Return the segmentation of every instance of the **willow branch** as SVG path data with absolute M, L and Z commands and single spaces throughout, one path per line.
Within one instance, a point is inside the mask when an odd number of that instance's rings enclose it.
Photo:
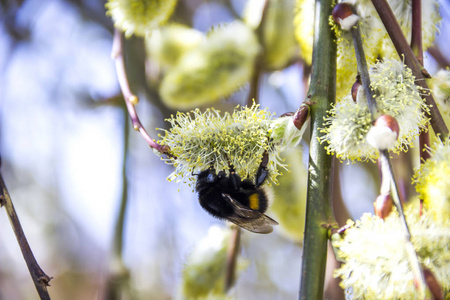
M 120 207 L 115 229 L 114 251 L 115 256 L 121 259 L 122 257 L 123 240 L 124 232 L 125 217 L 128 203 L 128 190 L 127 167 L 127 161 L 129 153 L 129 127 L 128 122 L 124 122 L 123 135 L 123 146 L 122 169 L 122 191 Z M 126 113 L 124 113 L 124 118 L 126 118 Z
M 412 0 L 412 17 L 411 40 L 411 48 L 421 66 L 423 66 L 423 55 L 422 32 L 422 11 L 421 0 Z M 419 136 L 419 143 L 421 163 L 425 162 L 431 155 L 428 151 L 424 151 L 430 146 L 429 134 L 429 130 L 423 130 Z
M 411 236 L 405 217 L 399 195 L 398 188 L 395 179 L 391 162 L 390 162 L 388 150 L 380 150 L 380 162 L 382 174 L 382 185 L 381 190 L 382 194 L 386 193 L 390 190 L 393 196 L 393 200 L 398 210 L 404 231 L 404 235 L 407 247 L 407 251 L 410 262 L 417 283 L 417 288 L 420 293 L 424 295 L 425 289 L 425 283 L 423 273 L 419 263 L 417 255 L 411 242 Z M 358 66 L 358 70 L 360 74 L 363 87 L 365 92 L 372 118 L 372 122 L 375 118 L 375 113 L 374 109 L 375 105 L 375 94 L 370 85 L 370 79 L 368 71 L 360 32 L 358 23 L 358 25 L 351 28 L 355 51 Z
M 439 65 L 440 68 L 446 68 L 450 67 L 450 61 L 442 52 L 440 48 L 436 45 L 435 46 L 431 46 L 431 47 L 427 49 L 428 53 L 434 58 Z
M 250 81 L 250 85 L 249 92 L 247 100 L 247 106 L 251 106 L 254 102 L 259 104 L 259 95 L 261 75 L 262 74 L 265 54 L 264 46 L 263 50 L 259 53 L 255 59 L 253 72 Z M 264 45 L 264 25 L 268 9 L 269 4 L 269 0 L 265 0 L 261 16 L 261 20 L 255 32 L 259 42 L 263 47 Z
M 428 73 L 419 62 L 415 56 L 404 35 L 389 5 L 386 0 L 371 0 L 378 13 L 400 57 L 403 58 L 405 63 L 411 70 L 416 79 L 416 85 L 421 87 L 426 91 L 430 90 L 429 89 L 425 79 L 430 77 Z M 436 105 L 431 93 L 426 93 L 425 100 L 430 109 L 431 125 L 436 134 L 438 134 L 440 138 L 444 140 L 448 136 L 449 131 Z
M 371 87 L 370 76 L 368 70 L 367 62 L 365 57 L 362 39 L 361 35 L 359 21 L 358 24 L 352 27 L 351 30 L 352 37 L 355 50 L 355 54 L 357 61 L 357 65 L 358 73 L 360 76 L 362 86 L 363 84 L 365 94 L 370 112 L 372 116 L 372 121 L 376 114 L 377 110 L 377 106 L 375 100 L 375 95 L 374 91 Z
M 332 193 L 333 157 L 329 155 L 319 141 L 319 137 L 324 134 L 319 130 L 323 125 L 323 120 L 335 99 L 336 81 L 336 48 L 335 37 L 328 23 L 328 18 L 331 14 L 333 0 L 316 0 L 315 9 L 315 26 L 311 82 L 307 95 L 308 100 L 310 103 L 311 131 L 308 182 L 306 216 L 301 274 L 301 286 L 299 299 L 322 299 L 323 293 L 327 254 L 328 234 L 327 228 L 336 223 L 332 213 Z
M 412 0 L 412 13 L 411 44 L 411 48 L 421 66 L 423 66 L 423 54 L 422 31 L 422 11 L 421 0 Z
M 8 191 L 1 172 L 0 173 L 0 181 L 1 191 L 0 202 L 0 206 L 5 206 L 6 211 L 20 248 L 23 256 L 26 263 L 34 284 L 39 295 L 40 299 L 45 300 L 50 299 L 47 289 L 48 284 L 52 278 L 45 274 L 44 272 L 38 264 L 29 245 L 21 225 Z
M 411 268 L 414 275 L 417 290 L 422 297 L 422 299 L 425 295 L 426 285 L 423 270 L 419 262 L 417 254 L 411 241 L 411 236 L 408 225 L 405 218 L 402 205 L 398 191 L 397 184 L 395 179 L 391 162 L 390 162 L 388 150 L 380 151 L 380 161 L 382 173 L 383 178 L 385 178 L 390 181 L 390 184 L 393 201 L 399 213 L 401 223 L 402 223 L 404 231 L 404 235 L 406 243 L 406 251 Z
M 129 152 L 129 123 L 127 120 L 127 112 L 124 106 L 123 108 L 124 115 L 123 138 L 123 147 L 122 170 L 122 192 L 120 206 L 115 225 L 110 273 L 107 282 L 105 295 L 104 299 L 120 299 L 123 286 L 129 278 L 129 273 L 123 261 L 123 246 L 125 222 L 125 218 L 128 205 L 128 181 L 126 172 L 127 170 L 127 160 Z
M 115 65 L 118 79 L 119 83 L 132 124 L 134 130 L 139 131 L 143 137 L 150 147 L 158 151 L 163 154 L 170 155 L 168 152 L 170 147 L 166 146 L 162 146 L 155 142 L 150 136 L 145 129 L 140 121 L 136 111 L 135 106 L 139 100 L 137 96 L 131 91 L 126 72 L 125 61 L 123 53 L 123 34 L 116 29 L 114 33 L 114 37 L 111 56 L 115 61 Z
M 230 238 L 230 243 L 228 247 L 227 256 L 226 272 L 225 281 L 225 292 L 227 292 L 233 285 L 235 281 L 236 275 L 236 269 L 237 259 L 239 255 L 241 247 L 240 248 L 240 243 L 241 231 L 239 226 L 233 226 L 232 232 Z

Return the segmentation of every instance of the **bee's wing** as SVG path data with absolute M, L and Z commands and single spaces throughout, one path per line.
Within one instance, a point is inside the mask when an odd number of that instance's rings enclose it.
M 243 228 L 252 232 L 259 233 L 269 233 L 273 231 L 272 225 L 279 225 L 276 221 L 264 214 L 258 211 L 249 208 L 243 205 L 237 201 L 227 194 L 222 194 L 223 198 L 232 206 L 234 211 L 234 215 L 228 216 L 226 219 L 235 224 Z

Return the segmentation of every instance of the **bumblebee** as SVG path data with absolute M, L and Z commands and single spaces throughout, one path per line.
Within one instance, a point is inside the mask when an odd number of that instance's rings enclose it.
M 249 179 L 242 180 L 235 172 L 234 167 L 230 164 L 230 173 L 228 176 L 224 171 L 220 171 L 217 175 L 213 167 L 199 173 L 195 188 L 199 195 L 199 203 L 207 212 L 221 220 L 227 220 L 247 230 L 257 233 L 269 233 L 273 231 L 272 225 L 279 225 L 276 221 L 264 214 L 268 207 L 269 199 L 266 190 L 261 186 L 265 180 L 268 174 L 267 166 L 269 154 L 265 153 L 261 164 L 255 177 L 255 184 Z

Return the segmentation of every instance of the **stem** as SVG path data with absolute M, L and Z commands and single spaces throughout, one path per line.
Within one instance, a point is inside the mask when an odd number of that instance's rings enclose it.
M 377 106 L 375 100 L 375 94 L 371 86 L 367 63 L 364 52 L 363 44 L 361 36 L 359 21 L 358 24 L 352 27 L 351 30 L 357 63 L 358 74 L 360 75 L 361 83 L 363 85 L 365 94 L 368 104 L 369 110 L 372 116 L 372 120 L 374 119 L 377 110 Z
M 399 213 L 404 230 L 408 256 L 410 261 L 411 267 L 417 282 L 417 288 L 420 294 L 421 295 L 425 295 L 425 283 L 423 273 L 420 266 L 417 255 L 411 242 L 411 235 L 404 215 L 403 208 L 401 203 L 397 185 L 394 177 L 392 165 L 389 158 L 389 154 L 388 150 L 379 150 L 380 154 L 379 163 L 380 161 L 382 182 L 381 189 L 381 194 L 389 193 L 389 189 L 393 196 L 393 200 Z M 363 87 L 365 91 L 372 117 L 374 121 L 375 113 L 374 109 L 375 105 L 375 96 L 373 91 L 370 86 L 370 80 L 369 76 L 360 33 L 359 24 L 351 29 L 354 42 L 355 52 L 357 58 L 358 70 L 360 74 Z
M 426 149 L 430 147 L 429 131 L 428 130 L 426 131 L 422 131 L 419 136 L 420 160 L 420 162 L 421 164 L 431 157 L 431 155 L 429 151 Z
M 424 89 L 424 91 L 428 91 L 429 89 L 425 79 L 430 77 L 428 73 L 418 61 L 409 45 L 389 5 L 386 0 L 371 0 L 378 13 L 395 47 L 400 57 L 403 58 L 405 63 L 411 70 L 416 79 L 416 84 Z M 449 133 L 449 131 L 436 105 L 431 93 L 426 93 L 425 98 L 426 104 L 430 107 L 431 125 L 435 133 L 438 134 L 441 140 L 445 140 Z
M 323 295 L 326 262 L 327 258 L 328 229 L 330 225 L 336 223 L 333 216 L 331 201 L 332 197 L 333 157 L 329 155 L 319 141 L 319 137 L 324 134 L 318 131 L 323 125 L 323 120 L 335 99 L 336 77 L 336 48 L 335 37 L 328 23 L 328 19 L 332 11 L 332 0 L 316 0 L 315 11 L 315 28 L 311 82 L 307 97 L 311 104 L 310 110 L 311 116 L 311 132 L 306 215 L 302 265 L 300 299 L 322 299 Z
M 128 202 L 128 183 L 126 171 L 127 171 L 127 159 L 129 152 L 129 123 L 125 121 L 123 131 L 123 146 L 122 179 L 122 192 L 120 208 L 115 229 L 114 252 L 116 256 L 122 258 L 123 239 L 124 231 L 125 216 Z M 126 112 L 124 108 L 124 120 L 126 120 Z
M 5 206 L 6 211 L 8 215 L 11 225 L 16 236 L 18 243 L 32 279 L 37 291 L 40 298 L 44 300 L 51 299 L 49 295 L 47 290 L 47 286 L 49 286 L 49 283 L 52 278 L 45 274 L 38 264 L 29 245 L 14 207 L 2 175 L 0 171 L 0 181 L 1 191 L 0 202 L 0 206 Z
M 228 248 L 227 257 L 226 273 L 225 280 L 225 293 L 231 288 L 235 281 L 236 267 L 237 258 L 238 258 L 240 250 L 240 241 L 241 231 L 239 226 L 233 226 L 232 232 L 230 238 L 230 243 Z
M 254 68 L 252 76 L 250 80 L 250 85 L 249 92 L 247 100 L 247 106 L 252 106 L 253 102 L 257 104 L 259 103 L 259 93 L 261 76 L 263 68 L 265 53 L 264 49 L 256 56 L 254 64 Z M 257 37 L 260 44 L 264 46 L 264 25 L 268 9 L 269 4 L 269 0 L 264 0 L 264 5 L 262 11 L 260 24 L 258 26 L 255 31 Z
M 124 284 L 128 278 L 128 272 L 123 260 L 123 256 L 122 256 L 125 219 L 128 201 L 128 182 L 126 173 L 127 165 L 127 159 L 129 151 L 129 133 L 130 127 L 127 121 L 127 111 L 124 106 L 122 109 L 124 114 L 123 141 L 122 179 L 122 192 L 120 205 L 118 215 L 116 221 L 114 238 L 113 242 L 111 270 L 109 276 L 106 289 L 105 299 L 120 299 L 121 291 Z
M 450 62 L 442 52 L 440 48 L 436 45 L 435 46 L 431 46 L 431 47 L 427 49 L 428 53 L 434 58 L 439 65 L 440 68 L 445 68 L 450 67 Z
M 255 61 L 253 72 L 250 82 L 249 95 L 248 93 L 247 103 L 247 107 L 251 107 L 253 103 L 258 104 L 259 102 L 259 90 L 261 73 L 262 69 L 261 62 L 261 55 L 258 55 Z
M 423 66 L 423 56 L 422 33 L 422 13 L 421 0 L 412 0 L 412 17 L 411 48 L 421 66 Z M 429 158 L 431 157 L 430 153 L 425 149 L 430 146 L 429 134 L 428 130 L 424 130 L 419 135 L 420 162 L 421 163 L 425 162 Z M 426 128 L 428 129 L 428 124 Z
M 423 55 L 422 32 L 422 13 L 421 0 L 412 0 L 412 13 L 411 44 L 411 48 L 421 66 L 423 66 Z
M 150 147 L 158 151 L 163 154 L 170 156 L 168 146 L 162 146 L 157 143 L 152 139 L 143 126 L 140 121 L 136 111 L 135 106 L 138 102 L 138 97 L 131 91 L 126 72 L 125 62 L 123 52 L 123 34 L 116 29 L 114 33 L 114 37 L 111 56 L 115 61 L 116 70 L 119 83 L 125 102 L 127 109 L 131 119 L 132 125 L 134 130 L 139 131 Z
M 414 275 L 415 281 L 417 285 L 417 289 L 421 298 L 424 298 L 425 294 L 426 285 L 423 272 L 418 259 L 417 254 L 411 241 L 411 236 L 404 214 L 402 205 L 398 191 L 397 186 L 395 179 L 391 162 L 390 162 L 388 150 L 380 151 L 380 161 L 382 173 L 383 178 L 385 178 L 390 181 L 392 197 L 399 214 L 401 223 L 402 223 L 404 229 L 406 245 L 407 255 Z

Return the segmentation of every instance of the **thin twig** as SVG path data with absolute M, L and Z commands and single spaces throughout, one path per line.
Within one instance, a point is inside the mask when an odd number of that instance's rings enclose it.
M 450 67 L 450 61 L 442 52 L 440 48 L 436 45 L 434 45 L 427 49 L 428 53 L 434 58 L 439 65 L 440 68 L 446 68 Z
M 370 78 L 368 70 L 367 62 L 365 57 L 359 22 L 359 23 L 351 28 L 351 32 L 353 40 L 353 44 L 355 49 L 355 55 L 357 60 L 357 64 L 358 74 L 360 75 L 361 83 L 364 89 L 365 94 L 368 104 L 369 110 L 372 116 L 373 121 L 375 117 L 377 112 L 377 107 L 375 99 L 375 94 L 371 86 Z
M 419 63 L 423 66 L 423 55 L 422 32 L 422 6 L 421 4 L 422 0 L 412 0 L 412 13 L 411 44 L 411 48 L 417 59 Z M 424 130 L 419 134 L 420 163 L 424 162 L 431 157 L 430 153 L 427 151 L 425 151 L 430 145 L 429 133 L 428 128 L 428 124 L 426 130 Z
M 393 200 L 399 213 L 404 230 L 408 256 L 410 260 L 411 267 L 417 282 L 417 288 L 421 295 L 424 295 L 426 285 L 424 280 L 423 271 L 420 266 L 417 255 L 411 242 L 411 236 L 404 214 L 402 204 L 400 200 L 398 189 L 393 172 L 392 165 L 390 161 L 388 150 L 380 150 L 380 161 L 382 181 L 381 193 L 385 194 L 389 192 L 389 187 L 393 196 Z M 375 94 L 370 85 L 370 80 L 362 42 L 359 24 L 351 28 L 358 68 L 358 71 L 361 76 L 361 80 L 367 99 L 373 122 L 375 118 Z
M 227 292 L 233 285 L 235 281 L 236 275 L 236 267 L 237 259 L 239 255 L 240 251 L 240 242 L 241 232 L 240 227 L 234 225 L 230 238 L 230 243 L 228 247 L 227 256 L 226 272 L 225 281 L 225 292 Z
M 52 278 L 45 274 L 44 272 L 38 264 L 29 245 L 19 220 L 11 199 L 3 178 L 1 171 L 0 173 L 0 183 L 1 189 L 0 202 L 0 206 L 5 206 L 6 211 L 8 215 L 11 225 L 15 234 L 22 253 L 35 286 L 40 298 L 44 300 L 50 299 L 47 289 L 48 284 Z
M 418 259 L 417 253 L 415 252 L 414 247 L 411 241 L 411 235 L 405 217 L 396 182 L 391 162 L 390 162 L 388 150 L 380 151 L 380 159 L 382 174 L 383 178 L 385 178 L 390 181 L 390 184 L 393 201 L 398 211 L 403 228 L 404 228 L 406 245 L 406 250 L 411 268 L 413 272 L 416 284 L 417 289 L 422 298 L 425 296 L 426 285 L 423 270 Z
M 423 56 L 422 33 L 422 0 L 412 0 L 412 17 L 411 40 L 411 48 L 420 64 L 423 66 Z M 420 269 L 420 265 L 416 264 L 414 267 L 417 279 L 419 270 L 421 278 L 426 284 L 429 289 L 435 297 L 442 294 L 442 290 L 438 282 L 431 280 L 434 276 L 432 272 L 424 268 Z M 419 136 L 420 162 L 422 164 L 431 157 L 431 153 L 427 150 L 430 148 L 430 136 L 427 124 L 427 130 L 422 131 Z M 419 214 L 421 216 L 423 212 L 423 199 L 420 199 Z M 412 243 L 408 243 L 410 249 L 414 250 Z M 411 250 L 407 253 L 414 253 L 416 252 Z M 427 273 L 429 278 L 427 281 Z M 439 297 L 443 299 L 443 296 Z
M 417 59 L 419 63 L 423 66 L 423 54 L 422 31 L 422 9 L 421 0 L 412 0 L 412 17 L 411 40 L 411 48 Z
M 114 244 L 114 253 L 116 257 L 122 259 L 122 255 L 123 241 L 124 231 L 125 217 L 127 209 L 128 201 L 128 187 L 127 168 L 127 164 L 129 153 L 129 124 L 125 119 L 124 124 L 123 133 L 123 144 L 122 167 L 122 191 L 120 207 L 118 217 L 116 222 Z M 124 108 L 124 118 L 126 118 L 126 113 Z
M 134 130 L 139 131 L 150 147 L 158 151 L 163 154 L 170 156 L 169 152 L 170 148 L 166 145 L 162 146 L 155 142 L 150 136 L 145 129 L 140 121 L 136 111 L 135 106 L 139 101 L 137 96 L 131 91 L 126 72 L 125 63 L 123 52 L 123 34 L 116 29 L 114 33 L 114 37 L 111 56 L 115 61 L 116 70 L 118 79 L 125 101 L 128 112 L 131 119 L 132 125 Z
M 395 47 L 397 52 L 411 70 L 416 79 L 416 85 L 422 87 L 424 91 L 429 91 L 429 89 L 425 79 L 429 78 L 429 74 L 421 65 L 415 56 L 406 39 L 389 5 L 386 0 L 371 0 L 378 13 Z M 446 125 L 436 105 L 431 93 L 427 92 L 425 96 L 426 103 L 430 107 L 431 125 L 435 133 L 438 134 L 440 139 L 445 140 L 449 134 L 449 130 Z
M 265 53 L 263 48 L 262 50 L 255 59 L 254 63 L 254 67 L 252 75 L 250 82 L 249 92 L 247 100 L 247 106 L 251 106 L 253 103 L 259 103 L 259 93 L 261 76 L 263 68 Z M 259 24 L 255 31 L 257 37 L 260 44 L 264 46 L 264 26 L 269 4 L 269 0 L 264 0 L 264 5 L 262 10 L 261 19 Z
M 128 181 L 126 173 L 127 169 L 127 160 L 129 153 L 129 123 L 127 119 L 127 112 L 124 106 L 123 109 L 124 120 L 123 135 L 123 146 L 122 169 L 122 193 L 120 205 L 115 226 L 111 263 L 108 278 L 105 289 L 105 295 L 104 299 L 110 300 L 111 299 L 121 299 L 121 293 L 123 285 L 129 278 L 129 273 L 123 261 L 123 257 L 122 253 L 123 249 L 124 232 L 125 224 L 125 218 L 128 205 Z

